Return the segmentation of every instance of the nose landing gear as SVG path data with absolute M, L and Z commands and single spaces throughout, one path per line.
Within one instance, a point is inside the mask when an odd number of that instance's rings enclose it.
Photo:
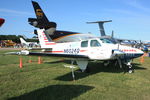
M 121 69 L 122 67 L 124 71 L 124 72 L 133 73 L 134 71 L 133 67 L 131 63 L 132 63 L 132 60 L 122 61 L 119 59 L 117 59 L 118 63 Z M 124 67 L 127 67 L 127 71 L 125 70 L 126 68 Z M 123 66 L 124 63 L 125 66 Z

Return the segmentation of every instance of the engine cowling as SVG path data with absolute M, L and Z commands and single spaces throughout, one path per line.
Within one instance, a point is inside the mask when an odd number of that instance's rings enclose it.
M 28 20 L 29 24 L 35 27 L 38 27 L 38 20 L 35 18 L 29 18 Z
M 45 29 L 45 33 L 51 35 L 53 35 L 56 29 L 57 24 L 54 22 L 48 22 L 44 20 L 40 19 L 32 18 L 28 18 L 28 20 L 29 24 L 37 28 L 44 29 Z
M 37 28 L 43 29 L 44 28 L 46 30 L 52 28 L 56 28 L 57 24 L 54 22 L 48 22 L 44 20 L 40 19 L 32 18 L 28 18 L 28 20 L 29 24 Z

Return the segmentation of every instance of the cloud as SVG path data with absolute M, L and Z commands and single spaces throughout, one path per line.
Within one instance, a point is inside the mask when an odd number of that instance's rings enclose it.
M 16 16 L 19 15 L 32 15 L 32 13 L 28 12 L 20 11 L 7 9 L 0 9 L 0 13 L 4 13 L 16 15 Z

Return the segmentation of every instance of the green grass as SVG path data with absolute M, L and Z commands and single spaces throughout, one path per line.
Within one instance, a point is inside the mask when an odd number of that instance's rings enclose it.
M 49 57 L 42 58 L 45 62 L 42 64 L 37 64 L 38 57 L 31 57 L 33 63 L 28 63 L 29 57 L 27 56 L 22 56 L 23 60 L 23 67 L 21 70 L 19 67 L 19 56 L 11 55 L 2 55 L 5 51 L 0 51 L 0 100 L 148 100 L 150 97 L 150 58 L 145 57 L 145 61 L 142 65 L 139 61 L 139 59 L 135 59 L 133 63 L 134 63 L 135 73 L 130 74 L 124 73 L 122 69 L 117 68 L 113 66 L 107 67 L 102 66 L 101 62 L 96 63 L 92 62 L 88 65 L 91 71 L 90 73 L 81 73 L 75 72 L 76 77 L 76 81 L 72 81 L 71 73 L 71 69 L 63 66 L 70 61 L 62 62 L 60 58 L 47 58 Z

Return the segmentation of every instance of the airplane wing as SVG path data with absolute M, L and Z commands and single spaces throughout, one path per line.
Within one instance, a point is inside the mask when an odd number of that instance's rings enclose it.
M 9 52 L 4 54 L 11 55 L 26 55 L 37 56 L 41 56 L 54 57 L 60 57 L 73 58 L 87 58 L 88 60 L 88 56 L 84 55 L 74 54 L 62 54 L 58 53 L 60 54 L 56 53 L 52 53 L 38 52 L 30 52 L 27 50 L 23 50 L 19 52 Z
M 36 56 L 43 56 L 56 57 L 61 57 L 74 58 L 87 58 L 89 57 L 85 55 L 71 54 L 60 54 L 54 53 L 50 53 L 36 52 L 29 52 L 28 56 L 29 55 Z

